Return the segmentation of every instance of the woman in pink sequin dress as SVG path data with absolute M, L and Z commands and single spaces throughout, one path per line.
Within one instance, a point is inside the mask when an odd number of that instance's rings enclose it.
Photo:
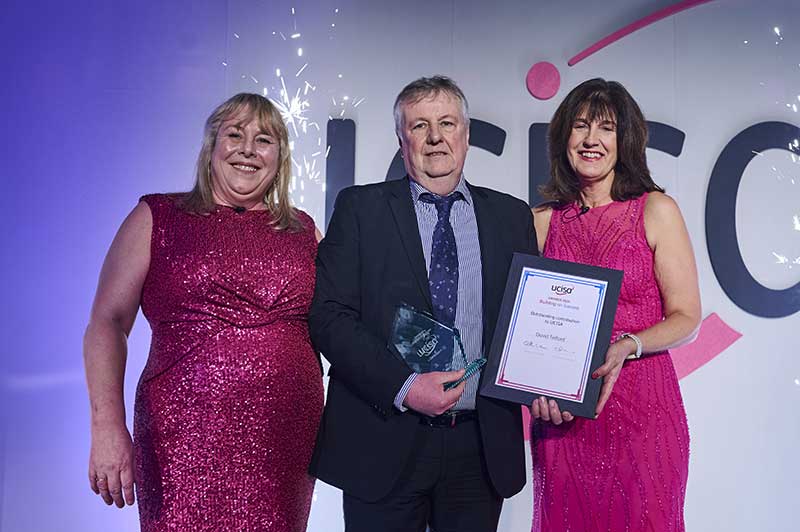
M 624 276 L 610 345 L 605 362 L 591 377 L 604 379 L 595 419 L 576 418 L 541 398 L 532 404 L 532 444 L 534 487 L 533 532 L 684 531 L 683 508 L 688 471 L 689 435 L 680 390 L 668 349 L 689 340 L 698 329 L 701 314 L 696 267 L 689 238 L 677 204 L 652 181 L 646 162 L 647 125 L 638 106 L 621 84 L 594 78 L 574 88 L 558 108 L 549 127 L 551 179 L 541 191 L 549 203 L 534 209 L 537 236 L 545 257 L 623 270 Z
M 194 190 L 186 194 L 145 195 L 122 225 L 105 260 L 85 340 L 85 359 L 92 415 L 92 443 L 89 467 L 89 485 L 108 504 L 133 504 L 135 490 L 143 532 L 178 531 L 301 531 L 306 529 L 314 480 L 306 473 L 322 409 L 323 393 L 319 360 L 309 340 L 306 318 L 314 287 L 317 237 L 312 219 L 289 204 L 288 189 L 291 172 L 287 131 L 278 112 L 265 97 L 241 93 L 219 106 L 207 120 Z M 127 337 L 140 306 L 152 329 L 150 356 L 137 386 L 133 442 L 126 426 L 123 389 Z

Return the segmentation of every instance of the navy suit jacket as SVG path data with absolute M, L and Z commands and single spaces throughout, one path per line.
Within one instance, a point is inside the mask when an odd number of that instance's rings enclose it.
M 309 318 L 312 341 L 331 364 L 327 400 L 309 473 L 365 501 L 375 501 L 389 494 L 415 446 L 415 437 L 422 428 L 416 415 L 410 412 L 401 413 L 392 406 L 395 396 L 412 371 L 386 347 L 396 307 L 403 302 L 432 313 L 427 271 L 408 179 L 400 180 L 347 188 L 339 193 L 328 229 L 318 248 L 316 287 Z M 528 204 L 507 194 L 468 184 L 473 200 L 481 247 L 483 300 L 483 342 L 485 354 L 491 342 L 513 252 L 538 253 L 532 217 Z M 478 396 L 476 407 L 486 463 L 493 488 L 503 497 L 510 497 L 523 488 L 526 477 L 520 405 Z

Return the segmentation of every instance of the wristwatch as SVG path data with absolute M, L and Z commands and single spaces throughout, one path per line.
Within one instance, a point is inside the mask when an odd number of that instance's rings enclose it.
M 642 349 L 643 345 L 641 340 L 635 334 L 629 333 L 624 333 L 619 336 L 618 341 L 624 338 L 630 338 L 635 342 L 636 346 L 636 352 L 629 354 L 626 358 L 626 360 L 639 359 L 642 355 Z

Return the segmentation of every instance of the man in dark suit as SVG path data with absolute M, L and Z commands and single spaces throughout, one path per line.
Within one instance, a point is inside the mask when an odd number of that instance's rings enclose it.
M 468 147 L 469 129 L 467 102 L 461 90 L 448 78 L 439 76 L 413 81 L 398 94 L 394 109 L 396 130 L 409 179 L 348 188 L 339 193 L 325 239 L 320 242 L 317 260 L 317 285 L 309 317 L 312 339 L 331 364 L 327 401 L 311 466 L 312 475 L 343 490 L 344 521 L 348 532 L 424 531 L 428 523 L 434 531 L 496 531 L 503 499 L 522 489 L 526 478 L 520 406 L 476 395 L 479 381 L 476 375 L 447 392 L 442 385 L 460 378 L 463 371 L 416 374 L 387 347 L 394 314 L 400 303 L 407 303 L 460 330 L 468 361 L 484 356 L 490 344 L 513 251 L 537 253 L 532 216 L 527 204 L 511 196 L 467 183 L 462 173 Z

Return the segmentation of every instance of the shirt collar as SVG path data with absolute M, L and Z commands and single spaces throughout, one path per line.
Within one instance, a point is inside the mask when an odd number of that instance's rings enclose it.
M 409 180 L 412 197 L 412 199 L 415 204 L 419 201 L 420 194 L 425 193 L 430 193 L 435 196 L 439 196 L 429 191 L 409 176 Z M 450 193 L 460 192 L 467 203 L 471 205 L 472 200 L 470 192 L 463 174 L 463 172 L 454 191 Z

